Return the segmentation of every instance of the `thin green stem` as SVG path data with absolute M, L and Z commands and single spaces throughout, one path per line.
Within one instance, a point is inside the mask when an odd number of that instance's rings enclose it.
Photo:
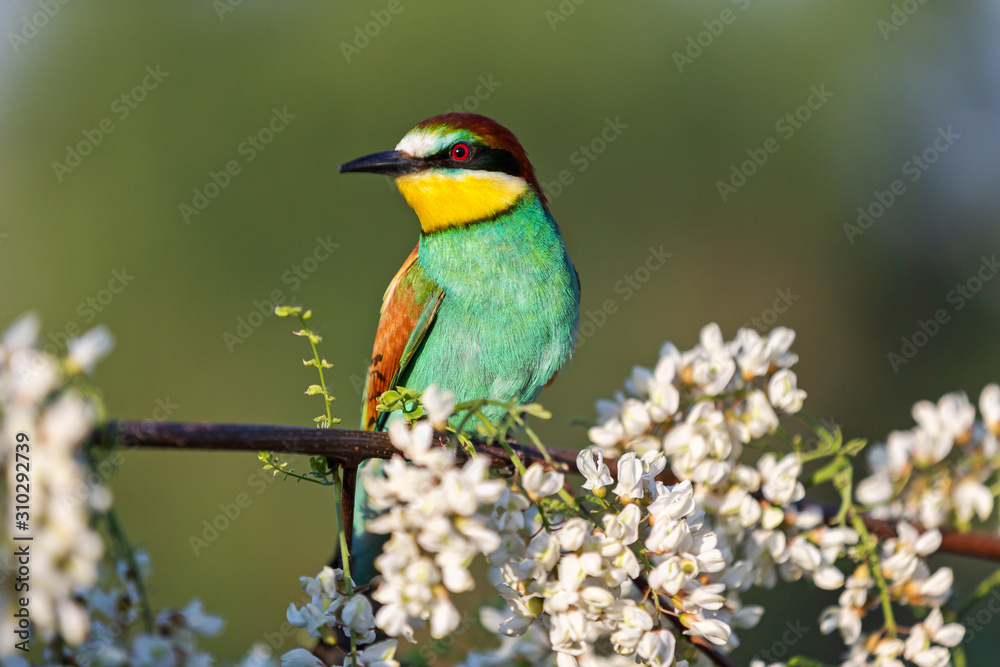
M 275 464 L 277 461 L 276 459 L 274 464 L 270 461 L 267 462 L 271 467 L 275 474 L 281 474 L 286 477 L 291 477 L 301 481 L 305 481 L 318 484 L 322 486 L 329 486 L 335 484 L 335 482 L 322 480 L 295 472 L 294 470 L 286 470 Z
M 348 597 L 354 595 L 354 590 L 350 566 L 349 547 L 347 543 L 346 528 L 341 520 L 341 493 L 344 482 L 344 467 L 338 465 L 333 475 L 335 490 L 335 517 L 339 538 L 343 573 Z M 348 629 L 351 648 L 351 657 L 354 667 L 358 665 L 357 643 L 354 629 Z
M 879 590 L 879 596 L 883 613 L 886 631 L 891 639 L 896 639 L 897 631 L 888 585 L 882 572 L 876 547 L 877 543 L 868 531 L 863 519 L 853 506 L 849 512 L 853 528 L 859 535 L 865 547 L 870 569 Z
M 111 533 L 127 563 L 134 580 L 142 608 L 143 617 L 147 632 L 154 632 L 155 624 L 151 606 L 141 571 L 136 560 L 134 551 L 128 539 L 113 507 L 104 514 Z
M 586 520 L 597 528 L 602 528 L 593 517 L 579 506 L 576 498 L 569 493 L 565 488 L 561 488 L 558 493 L 559 498 L 563 500 L 579 517 Z
M 520 418 L 515 418 L 519 426 L 520 425 L 536 447 L 542 454 L 546 462 L 552 467 L 556 467 L 552 459 L 544 445 L 532 429 Z
M 523 477 L 526 473 L 526 469 L 523 463 L 507 442 L 506 439 L 501 439 L 501 445 L 507 453 L 515 467 L 522 476 Z
M 314 357 L 315 364 L 317 368 L 325 404 L 327 419 L 327 426 L 335 424 L 332 414 L 330 397 L 325 383 L 325 379 L 323 369 L 323 362 L 318 353 L 318 349 L 315 342 L 315 335 L 308 326 L 305 319 L 300 313 L 297 316 L 307 334 L 307 335 Z

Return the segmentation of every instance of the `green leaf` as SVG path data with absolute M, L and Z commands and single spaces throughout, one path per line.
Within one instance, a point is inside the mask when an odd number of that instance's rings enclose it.
M 520 406 L 523 413 L 531 415 L 537 418 L 546 420 L 551 418 L 553 415 L 540 404 L 535 403 Z
M 309 386 L 305 393 L 308 395 L 324 394 L 324 389 L 320 385 L 314 384 Z
M 298 315 L 302 312 L 302 308 L 295 306 L 277 306 L 274 311 L 275 314 L 280 317 L 288 317 Z
M 848 456 L 855 456 L 863 450 L 867 444 L 867 439 L 855 438 L 848 442 L 844 447 L 844 454 Z

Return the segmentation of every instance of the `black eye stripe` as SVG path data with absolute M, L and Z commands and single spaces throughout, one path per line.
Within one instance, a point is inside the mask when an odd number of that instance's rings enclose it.
M 463 142 L 468 144 L 471 153 L 470 157 L 460 161 L 452 159 L 452 145 L 422 160 L 427 167 L 454 168 L 500 172 L 524 178 L 520 164 L 516 157 L 508 151 L 471 143 Z

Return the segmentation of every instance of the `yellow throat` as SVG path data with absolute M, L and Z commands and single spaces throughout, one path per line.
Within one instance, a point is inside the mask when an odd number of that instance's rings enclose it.
M 527 184 L 524 179 L 504 173 L 484 171 L 461 171 L 449 173 L 436 171 L 425 171 L 397 177 L 396 183 L 400 192 L 418 216 L 423 232 L 428 233 L 489 218 L 511 207 L 525 191 Z

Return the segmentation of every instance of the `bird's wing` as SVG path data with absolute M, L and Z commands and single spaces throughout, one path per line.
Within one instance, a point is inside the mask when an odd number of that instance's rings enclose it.
M 444 294 L 443 290 L 431 280 L 418 262 L 419 244 L 411 253 L 388 287 L 385 293 L 371 361 L 366 378 L 362 411 L 362 428 L 369 430 L 381 428 L 385 418 L 384 414 L 378 414 L 375 408 L 380 394 L 395 387 L 399 375 L 407 366 L 429 330 Z

